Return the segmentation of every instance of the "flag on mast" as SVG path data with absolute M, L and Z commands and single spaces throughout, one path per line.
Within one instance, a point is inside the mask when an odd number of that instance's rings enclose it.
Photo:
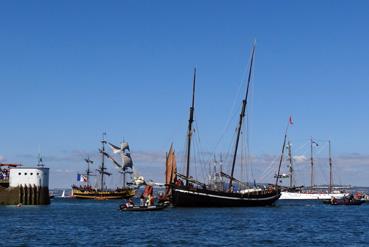
M 82 182 L 87 182 L 87 177 L 81 174 L 77 174 L 77 181 Z

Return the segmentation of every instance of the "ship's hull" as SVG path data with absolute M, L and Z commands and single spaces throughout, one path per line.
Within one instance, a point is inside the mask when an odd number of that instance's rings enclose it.
M 88 199 L 105 200 L 126 199 L 131 197 L 135 195 L 135 189 L 129 188 L 122 189 L 114 191 L 103 191 L 85 190 L 81 190 L 73 187 L 72 191 L 72 195 L 74 198 L 83 199 Z
M 338 198 L 342 198 L 347 195 L 349 194 L 345 193 L 321 193 L 297 192 L 289 192 L 285 191 L 287 192 L 281 192 L 281 196 L 280 199 L 283 200 L 328 200 L 332 198 L 333 197 Z
M 280 195 L 280 191 L 276 189 L 257 191 L 252 192 L 248 193 L 233 193 L 203 189 L 192 189 L 184 187 L 172 187 L 172 204 L 177 207 L 243 207 L 266 206 L 273 205 L 275 201 L 279 199 Z

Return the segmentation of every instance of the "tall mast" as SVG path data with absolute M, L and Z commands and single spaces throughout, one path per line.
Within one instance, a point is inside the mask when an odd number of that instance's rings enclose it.
M 278 180 L 280 177 L 280 173 L 282 161 L 283 161 L 284 153 L 286 145 L 287 136 L 288 128 L 290 123 L 288 123 L 285 131 L 284 139 L 283 143 L 282 148 L 280 159 L 279 165 L 278 167 L 278 171 L 276 177 L 276 181 L 275 186 L 279 185 L 278 184 Z
M 331 142 L 329 139 L 329 167 L 330 171 L 329 186 L 329 193 L 333 192 L 332 191 L 333 178 L 332 175 L 332 163 L 331 148 Z
M 86 173 L 87 177 L 87 185 L 89 185 L 90 173 L 90 167 L 89 156 L 87 160 L 86 163 L 87 161 L 87 167 L 88 165 Z
M 313 168 L 314 164 L 313 157 L 313 140 L 311 137 L 310 141 L 310 145 L 311 157 L 311 189 L 313 188 L 314 184 L 314 175 Z
M 90 176 L 91 172 L 90 168 L 90 164 L 94 163 L 92 162 L 94 161 L 90 160 L 89 155 L 87 159 L 85 159 L 85 160 L 87 164 L 87 169 L 86 173 L 87 177 L 87 185 L 91 184 L 89 183 L 90 181 Z
M 293 160 L 292 155 L 291 144 L 288 140 L 288 153 L 290 165 L 289 168 L 289 176 L 290 180 L 289 187 L 292 188 L 293 184 Z
M 106 133 L 104 132 L 103 134 L 101 144 L 102 142 L 102 156 L 101 171 L 100 170 L 101 174 L 101 191 L 103 191 L 104 187 L 104 175 L 106 167 L 105 169 L 104 164 L 104 158 L 105 146 L 106 140 L 105 142 L 105 137 Z
M 42 156 L 40 151 L 39 150 L 38 158 L 38 162 L 37 166 L 40 167 L 44 167 Z
M 190 113 L 188 126 L 187 141 L 187 157 L 186 176 L 186 186 L 188 186 L 189 173 L 190 165 L 190 155 L 191 147 L 192 129 L 193 120 L 194 112 L 195 96 L 195 92 L 196 74 L 196 68 L 194 68 L 193 82 L 192 97 L 192 104 L 190 108 Z
M 123 188 L 127 187 L 126 186 L 126 171 L 121 172 L 123 173 Z
M 248 79 L 247 84 L 245 97 L 242 102 L 242 109 L 240 115 L 237 131 L 237 135 L 235 148 L 233 156 L 232 167 L 230 178 L 229 186 L 229 190 L 232 190 L 232 184 L 233 180 L 234 170 L 237 154 L 240 136 L 243 120 L 243 119 L 245 115 L 249 90 L 249 85 L 250 85 L 252 69 L 254 57 L 255 49 L 255 42 L 253 45 L 252 52 L 249 69 Z

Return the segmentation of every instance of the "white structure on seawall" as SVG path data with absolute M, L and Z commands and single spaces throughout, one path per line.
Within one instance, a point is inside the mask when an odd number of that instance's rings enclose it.
M 26 167 L 19 167 L 15 168 L 11 168 L 10 170 L 9 179 L 9 187 L 28 186 L 34 186 L 44 188 L 48 188 L 49 184 L 49 168 L 39 167 L 34 168 Z
M 35 167 L 23 167 L 19 165 L 6 164 L 4 165 L 9 167 L 1 170 L 2 175 L 2 179 L 0 181 L 1 184 L 0 189 L 0 204 L 5 205 L 16 205 L 20 204 L 27 205 L 37 205 L 48 204 L 50 203 L 49 190 L 49 168 L 46 168 L 42 165 Z

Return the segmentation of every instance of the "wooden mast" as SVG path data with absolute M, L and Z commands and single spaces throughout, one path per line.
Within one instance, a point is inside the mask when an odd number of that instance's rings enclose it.
M 123 176 L 123 188 L 127 187 L 126 186 L 126 172 L 124 169 L 122 173 L 124 174 L 122 174 Z
M 85 159 L 85 161 L 87 164 L 87 169 L 86 173 L 87 177 L 87 185 L 90 185 L 90 176 L 91 172 L 90 168 L 90 164 L 94 163 L 92 162 L 94 161 L 90 160 L 89 155 L 87 159 Z
M 252 52 L 249 69 L 247 85 L 245 97 L 242 102 L 242 109 L 240 115 L 237 131 L 237 135 L 235 148 L 233 156 L 232 166 L 229 185 L 229 190 L 232 191 L 232 183 L 234 179 L 233 175 L 234 175 L 235 162 L 236 162 L 238 148 L 241 130 L 244 116 L 245 116 L 245 114 L 247 103 L 248 96 L 252 70 L 253 64 L 254 55 L 255 51 L 255 42 L 253 45 Z
M 104 160 L 105 146 L 106 140 L 105 142 L 105 137 L 106 133 L 104 132 L 102 137 L 103 137 L 101 142 L 102 144 L 102 156 L 101 171 L 100 170 L 101 176 L 101 191 L 103 191 L 104 187 L 104 175 L 106 167 L 105 169 L 104 164 Z
M 314 164 L 313 157 L 313 140 L 311 137 L 310 141 L 310 145 L 311 157 L 311 161 L 310 159 L 311 163 L 311 189 L 313 188 L 314 184 L 314 175 L 313 168 Z
M 288 153 L 290 165 L 289 168 L 289 176 L 290 180 L 289 187 L 292 188 L 293 184 L 293 160 L 292 155 L 291 144 L 288 140 Z
M 332 163 L 331 148 L 331 142 L 329 139 L 329 167 L 330 171 L 329 186 L 329 193 L 333 192 L 332 191 L 333 180 L 332 173 Z
M 278 186 L 278 180 L 280 177 L 280 172 L 282 161 L 283 161 L 284 153 L 286 145 L 287 136 L 288 128 L 290 124 L 290 122 L 288 122 L 285 132 L 284 139 L 283 143 L 282 148 L 280 159 L 280 160 L 278 168 L 278 173 L 277 171 L 275 186 Z
M 193 82 L 192 95 L 192 104 L 190 108 L 189 122 L 188 124 L 187 143 L 187 157 L 186 176 L 186 186 L 188 186 L 189 180 L 188 181 L 189 177 L 190 161 L 191 141 L 192 137 L 192 128 L 194 111 L 195 97 L 195 92 L 196 74 L 196 68 L 194 68 Z

